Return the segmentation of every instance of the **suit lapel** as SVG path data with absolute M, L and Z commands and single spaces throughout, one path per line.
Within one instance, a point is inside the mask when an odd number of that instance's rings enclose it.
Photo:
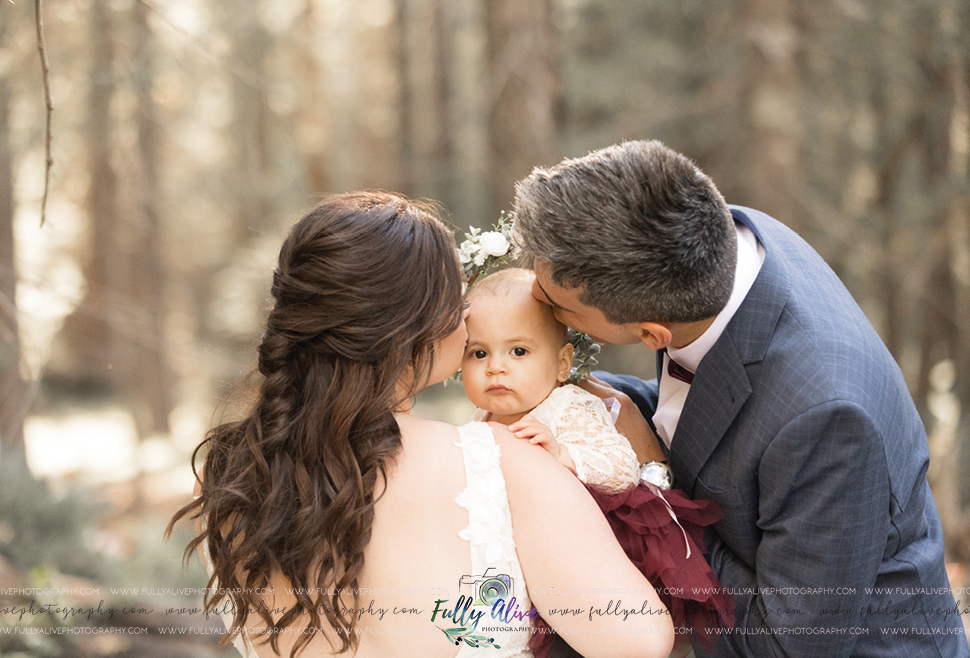
M 701 361 L 690 389 L 670 450 L 670 465 L 677 477 L 678 485 L 689 495 L 693 495 L 698 475 L 753 391 L 744 366 L 759 361 L 764 357 L 775 327 L 788 298 L 790 283 L 787 271 L 772 247 L 775 220 L 750 209 L 731 206 L 735 219 L 753 230 L 766 252 L 766 257 L 758 276 L 742 303 L 718 340 Z M 662 361 L 658 361 L 658 373 L 662 368 Z
M 671 467 L 677 475 L 678 485 L 691 496 L 699 473 L 731 424 L 751 392 L 751 387 L 743 366 L 742 360 L 729 335 L 725 333 L 702 360 L 690 389 L 672 444 L 670 454 Z

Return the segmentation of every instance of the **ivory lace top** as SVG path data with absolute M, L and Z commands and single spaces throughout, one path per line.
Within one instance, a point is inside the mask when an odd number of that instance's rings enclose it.
M 628 440 L 615 429 L 610 413 L 600 398 L 572 384 L 566 384 L 553 390 L 548 397 L 530 412 L 537 420 L 548 427 L 561 447 L 566 449 L 576 468 L 577 477 L 586 484 L 593 485 L 611 493 L 618 493 L 639 482 L 639 465 L 638 460 Z M 486 411 L 480 409 L 475 412 L 474 420 L 484 420 L 488 415 Z

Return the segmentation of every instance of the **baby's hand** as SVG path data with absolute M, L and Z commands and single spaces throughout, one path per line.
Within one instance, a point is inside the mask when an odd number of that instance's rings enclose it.
M 528 413 L 518 421 L 508 426 L 509 431 L 517 438 L 529 440 L 530 444 L 541 446 L 561 463 L 575 472 L 575 466 L 567 451 L 561 449 L 551 430 Z
M 509 431 L 517 438 L 529 440 L 530 444 L 536 445 L 540 445 L 552 455 L 558 459 L 560 449 L 558 444 L 549 428 L 527 413 L 518 421 L 508 426 Z

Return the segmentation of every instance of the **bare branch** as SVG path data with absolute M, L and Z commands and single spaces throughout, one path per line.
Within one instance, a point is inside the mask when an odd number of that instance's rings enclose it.
M 52 134 L 52 117 L 53 107 L 50 88 L 50 73 L 44 37 L 41 0 L 35 0 L 35 17 L 37 36 L 37 41 L 42 67 L 46 109 L 45 171 L 44 191 L 41 204 L 40 223 L 43 227 L 46 217 L 46 208 L 49 191 L 50 178 L 53 161 L 51 152 Z

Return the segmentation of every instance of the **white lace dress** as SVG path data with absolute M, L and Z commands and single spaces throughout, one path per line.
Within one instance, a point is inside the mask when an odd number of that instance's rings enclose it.
M 486 578 L 507 575 L 511 586 L 504 597 L 507 604 L 514 595 L 518 611 L 528 613 L 532 608 L 513 541 L 511 516 L 504 477 L 500 464 L 500 451 L 487 424 L 474 421 L 459 427 L 459 444 L 463 451 L 467 483 L 466 489 L 456 499 L 457 503 L 469 511 L 469 525 L 458 535 L 471 544 L 472 580 L 476 581 L 487 572 Z M 526 647 L 529 637 L 529 617 L 503 624 L 486 612 L 476 633 L 493 639 L 500 649 L 496 650 L 485 647 L 476 649 L 464 644 L 455 658 L 467 658 L 472 656 L 498 658 L 529 658 L 533 655 Z M 481 626 L 487 623 L 488 632 L 483 632 Z
M 482 585 L 492 585 L 491 592 L 497 592 L 508 584 L 508 591 L 499 592 L 508 604 L 515 598 L 514 612 L 528 613 L 532 608 L 515 549 L 510 512 L 505 482 L 500 463 L 500 450 L 487 423 L 471 422 L 458 428 L 459 440 L 456 445 L 462 447 L 466 474 L 466 488 L 454 501 L 468 511 L 469 524 L 458 536 L 471 544 L 471 571 L 459 587 L 465 595 L 479 592 Z M 520 620 L 510 617 L 510 623 L 504 625 L 499 619 L 492 619 L 489 608 L 482 617 L 474 634 L 488 636 L 499 649 L 483 646 L 477 649 L 463 643 L 455 658 L 483 657 L 498 658 L 531 658 L 532 652 L 527 649 L 529 617 Z M 247 635 L 240 635 L 232 641 L 243 658 L 259 658 Z M 203 542 L 203 561 L 208 573 L 212 574 L 212 564 Z M 232 625 L 232 614 L 220 615 L 227 628 Z
M 585 484 L 594 485 L 607 492 L 618 493 L 639 482 L 639 461 L 628 440 L 615 429 L 609 410 L 600 398 L 572 384 L 566 384 L 553 390 L 549 396 L 529 413 L 537 420 L 548 427 L 561 447 L 565 448 L 575 465 L 577 477 Z M 485 420 L 489 414 L 479 408 L 474 415 L 474 420 Z

